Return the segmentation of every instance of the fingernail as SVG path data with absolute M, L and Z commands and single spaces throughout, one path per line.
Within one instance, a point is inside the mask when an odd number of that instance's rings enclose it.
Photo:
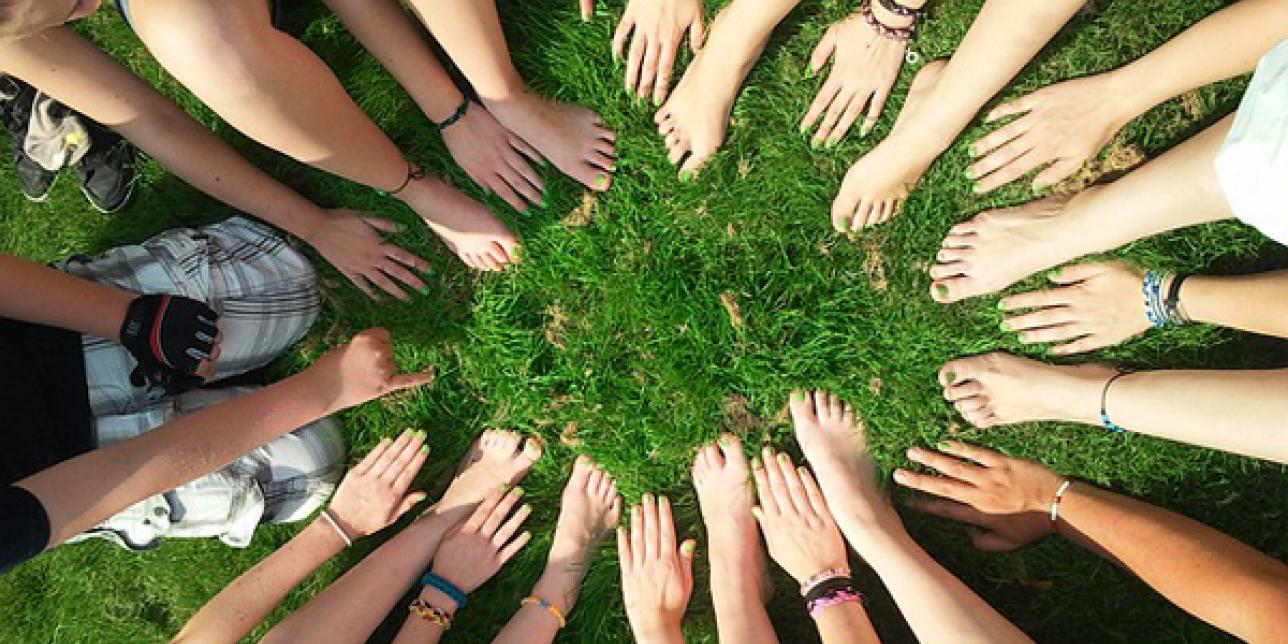
M 502 482 L 499 486 L 500 492 L 504 493 L 508 492 L 510 488 L 510 484 Z
M 1006 309 L 1005 301 L 1003 300 L 999 300 L 996 304 L 996 308 L 1001 311 L 1005 311 Z
M 645 493 L 642 497 L 643 503 L 653 503 L 653 495 L 650 493 Z
M 760 456 L 754 456 L 751 460 L 751 464 L 753 469 L 760 469 L 764 466 Z
M 692 177 L 692 171 L 683 171 L 680 175 L 680 182 L 689 182 Z
M 824 145 L 825 149 L 830 149 L 834 147 L 839 141 L 838 139 L 834 138 L 829 138 Z
M 936 291 L 941 298 L 948 296 L 948 289 L 946 285 L 942 284 L 936 284 Z
M 1049 280 L 1053 281 L 1059 278 L 1060 273 L 1059 269 L 1055 269 L 1048 271 L 1047 276 Z
M 816 71 L 811 67 L 807 67 L 805 75 L 805 78 L 810 79 L 814 78 Z
M 805 123 L 801 123 L 798 127 L 798 132 L 803 135 L 807 133 L 808 129 L 807 125 Z
M 950 384 L 956 382 L 957 377 L 955 373 L 950 371 L 946 375 L 947 380 Z
M 972 189 L 974 193 L 978 194 L 983 192 L 983 187 L 977 180 L 972 183 Z
M 904 471 L 900 469 L 896 469 L 893 475 L 895 481 L 901 484 L 906 484 L 907 480 L 907 477 Z
M 426 286 L 419 291 L 422 296 L 427 296 L 430 292 L 430 287 Z
M 720 436 L 717 442 L 722 446 L 729 447 L 732 442 L 729 437 L 725 436 Z
M 525 490 L 521 487 L 514 487 L 513 492 L 517 497 L 521 497 L 525 494 Z
M 777 457 L 780 463 L 784 463 L 785 464 L 789 462 L 789 456 L 785 453 L 779 453 Z
M 759 506 L 753 506 L 749 512 L 757 519 L 761 519 L 763 515 L 763 509 Z
M 951 449 L 951 445 L 945 441 L 940 441 L 936 446 L 938 450 L 942 451 L 946 451 Z
M 802 476 L 808 473 L 806 472 L 808 471 L 806 467 L 802 465 L 797 467 L 797 473 Z
M 913 460 L 917 460 L 921 455 L 921 451 L 919 448 L 913 447 L 906 450 L 906 455 L 909 459 Z
M 662 101 L 661 97 L 657 96 L 653 96 L 653 104 L 655 107 L 659 107 L 662 105 Z
M 977 158 L 980 154 L 980 151 L 974 146 L 970 146 L 967 148 L 968 156 L 973 159 Z
M 691 556 L 695 554 L 696 548 L 696 542 L 689 540 L 691 541 L 685 541 L 681 546 L 681 553 L 686 556 Z
M 425 444 L 421 446 L 419 451 L 422 453 L 428 453 L 430 450 L 430 446 L 427 444 Z
M 1034 191 L 1040 191 L 1044 190 L 1048 187 L 1047 184 L 1035 181 L 1032 187 Z
M 964 175 L 967 179 L 974 180 L 975 178 L 975 174 L 973 168 L 968 167 L 964 171 Z M 977 185 L 976 183 L 972 185 Z
M 601 174 L 596 177 L 595 181 L 596 187 L 601 188 L 606 187 L 608 180 L 607 176 Z
M 810 146 L 812 150 L 818 150 L 821 145 L 821 141 L 817 139 L 812 140 Z
M 1006 332 L 1010 331 L 1005 320 L 1000 322 L 998 326 L 1001 331 Z
M 874 128 L 874 124 L 866 123 L 861 126 L 860 131 L 860 138 L 864 138 L 868 136 Z
M 424 430 L 417 430 L 417 433 L 421 439 L 423 439 L 427 437 L 427 432 Z
M 532 511 L 532 506 L 526 503 L 522 506 L 521 511 L 530 512 Z

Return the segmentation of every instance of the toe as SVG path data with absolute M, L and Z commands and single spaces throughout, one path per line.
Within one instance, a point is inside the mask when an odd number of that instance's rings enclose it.
M 833 200 L 831 211 L 831 216 L 834 229 L 838 232 L 845 233 L 849 228 L 850 222 L 855 215 L 855 211 L 858 206 L 858 200 L 851 197 L 846 193 L 842 192 Z
M 934 283 L 932 296 L 938 303 L 951 303 L 963 300 L 981 293 L 976 282 L 970 275 L 965 276 L 959 276 L 938 280 Z
M 956 262 L 964 259 L 970 255 L 969 250 L 959 247 L 954 247 L 944 246 L 937 252 L 936 257 L 937 262 L 942 263 Z
M 794 390 L 789 397 L 789 411 L 795 423 L 799 424 L 807 422 L 816 422 L 816 419 L 810 393 L 800 390 Z
M 570 481 L 584 483 L 589 477 L 596 466 L 592 458 L 584 454 L 577 457 L 571 477 Z
M 959 234 L 950 232 L 941 243 L 941 247 L 946 248 L 967 249 L 973 247 L 978 238 L 976 234 Z
M 941 281 L 947 278 L 955 277 L 965 275 L 969 267 L 966 262 L 958 261 L 940 262 L 931 266 L 928 272 L 930 277 L 936 281 Z
M 950 361 L 941 368 L 939 378 L 941 385 L 947 386 L 968 381 L 976 380 L 983 369 L 982 362 L 985 356 L 974 356 L 961 358 Z
M 972 397 L 980 396 L 984 394 L 984 388 L 979 382 L 971 380 L 952 385 L 944 388 L 943 393 L 947 401 L 954 402 Z
M 704 448 L 708 461 L 714 469 L 719 469 L 725 467 L 725 460 L 718 447 L 715 443 L 709 443 Z
M 534 436 L 524 440 L 522 457 L 530 461 L 537 461 L 543 454 L 544 448 L 540 439 Z

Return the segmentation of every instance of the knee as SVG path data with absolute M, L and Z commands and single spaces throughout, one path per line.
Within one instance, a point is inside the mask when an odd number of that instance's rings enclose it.
M 271 81 L 265 73 L 265 67 L 272 58 L 266 50 L 274 37 L 283 36 L 268 24 L 260 25 L 237 14 L 232 7 L 221 7 L 216 3 L 137 3 L 138 8 L 133 15 L 134 25 L 140 38 L 162 66 L 205 102 L 213 106 L 222 103 L 244 102 L 265 94 L 270 89 Z

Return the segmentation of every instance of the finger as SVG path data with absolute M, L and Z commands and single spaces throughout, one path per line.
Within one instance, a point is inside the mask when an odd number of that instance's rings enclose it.
M 1017 173 L 1017 169 L 1035 167 L 1041 163 L 1040 155 L 1032 154 L 1033 142 L 1027 137 L 1022 137 L 1004 145 L 970 167 L 970 177 L 978 182 L 977 191 L 988 191 L 1024 174 L 1024 172 Z
M 837 28 L 832 25 L 826 32 L 811 54 L 809 61 L 809 70 L 811 74 L 817 74 L 827 62 L 835 50 L 837 39 Z
M 409 429 L 403 431 L 396 437 L 391 445 L 384 452 L 380 460 L 373 464 L 368 473 L 371 477 L 383 477 L 396 461 L 403 451 L 416 435 Z
M 395 392 L 402 392 L 403 389 L 410 389 L 430 384 L 434 381 L 434 371 L 414 371 L 409 374 L 396 374 L 389 379 L 389 389 L 384 393 Z
M 679 45 L 678 38 L 662 47 L 656 65 L 656 79 L 653 89 L 653 104 L 658 107 L 664 102 L 670 86 L 671 76 L 675 61 L 676 51 Z
M 990 111 L 985 120 L 990 122 L 1014 115 L 1028 112 L 1033 109 L 1035 103 L 1032 93 L 1017 99 L 1003 103 Z
M 386 437 L 381 439 L 373 449 L 358 464 L 351 468 L 350 472 L 355 475 L 360 476 L 367 474 L 380 459 L 393 440 Z
M 627 57 L 625 82 L 625 86 L 628 93 L 638 95 L 637 86 L 647 42 L 638 28 L 633 35 Z
M 936 498 L 916 498 L 908 501 L 907 505 L 918 511 L 940 517 L 974 525 L 982 525 L 988 518 L 980 512 L 966 504 L 951 500 Z
M 659 540 L 658 511 L 652 495 L 645 493 L 642 500 L 642 511 L 644 536 L 645 560 L 650 561 L 657 561 L 659 554 Z
M 582 22 L 588 22 L 592 19 L 594 0 L 580 0 L 580 13 Z
M 839 80 L 835 80 L 830 75 L 815 97 L 801 123 L 800 129 L 803 132 L 814 126 L 827 108 L 835 101 L 838 94 L 842 89 Z
M 653 93 L 654 82 L 657 74 L 658 61 L 660 57 L 660 43 L 655 39 L 651 39 L 646 48 L 641 68 L 639 84 L 637 90 L 638 96 L 645 99 L 650 99 Z
M 774 501 L 766 469 L 765 461 L 768 448 L 764 448 L 760 459 L 753 464 L 753 478 L 758 500 L 763 509 L 772 514 L 777 514 L 779 510 L 777 505 Z
M 804 514 L 810 510 L 809 500 L 803 486 L 800 481 L 798 472 L 789 455 L 781 452 L 778 456 L 778 465 L 790 500 L 798 514 Z
M 999 452 L 989 449 L 957 441 L 946 441 L 937 446 L 939 450 L 945 453 L 968 459 L 986 467 L 994 467 L 1002 465 L 1006 461 L 1006 457 Z
M 822 493 L 820 488 L 809 470 L 803 466 L 798 468 L 798 475 L 809 503 L 814 513 L 821 517 L 830 518 L 831 516 L 830 510 Z
M 626 577 L 631 571 L 633 567 L 633 556 L 631 551 L 630 538 L 627 533 L 627 529 L 619 526 L 616 530 L 619 566 L 623 577 Z
M 400 281 L 415 291 L 419 292 L 427 289 L 426 284 L 418 277 L 401 264 L 390 259 L 379 264 L 379 269 L 387 275 Z
M 503 549 L 499 553 L 498 558 L 502 565 L 509 561 L 520 550 L 530 541 L 532 536 L 530 532 L 525 531 L 512 541 Z
M 369 216 L 363 216 L 363 221 L 373 228 L 385 232 L 392 233 L 396 233 L 400 230 L 397 223 L 386 219 Z
M 1031 185 L 1033 190 L 1043 190 L 1048 186 L 1053 185 L 1071 176 L 1080 169 L 1084 161 L 1073 159 L 1060 159 L 1037 175 Z
M 1058 325 L 1067 324 L 1073 321 L 1075 317 L 1070 306 L 1059 306 L 1040 309 L 1030 313 L 1004 319 L 1001 324 L 1003 329 L 1011 331 L 1023 331 Z
M 695 18 L 689 29 L 689 35 L 690 45 L 692 53 L 697 54 L 701 49 L 705 43 L 705 26 L 703 17 L 700 13 Z
M 480 526 L 485 522 L 500 501 L 508 495 L 503 486 L 498 486 L 490 490 L 484 499 L 462 526 L 460 531 L 472 533 L 477 532 Z
M 685 588 L 692 588 L 693 576 L 692 569 L 694 556 L 697 546 L 696 541 L 689 539 L 684 542 L 680 547 L 679 551 L 682 568 L 683 579 Z
M 612 41 L 612 53 L 614 60 L 622 59 L 626 41 L 634 26 L 633 18 L 628 14 L 621 19 L 614 33 Z
M 404 465 L 394 481 L 394 489 L 402 493 L 408 489 L 415 478 L 420 472 L 428 457 L 430 449 L 422 441 L 418 441 L 420 442 L 412 456 Z
M 671 505 L 669 499 L 665 496 L 660 496 L 658 508 L 659 552 L 666 553 L 673 551 L 676 547 L 676 537 Z
M 975 484 L 981 481 L 986 477 L 987 473 L 983 468 L 968 463 L 962 460 L 945 455 L 935 451 L 913 447 L 907 451 L 908 458 L 913 461 L 935 470 L 944 475 L 968 483 Z
M 517 504 L 523 493 L 521 486 L 512 489 L 502 498 L 485 519 L 477 530 L 479 534 L 489 538 L 495 534 Z
M 410 433 L 410 439 L 403 448 L 391 461 L 388 467 L 382 474 L 383 478 L 388 479 L 397 491 L 397 482 L 413 461 L 421 455 L 424 444 L 424 434 L 418 430 Z M 401 490 L 397 492 L 401 494 L 406 490 Z
M 403 265 L 422 272 L 428 270 L 429 266 L 429 262 L 422 258 L 400 247 L 393 245 L 384 245 L 382 250 L 386 257 L 398 262 Z
M 972 157 L 982 157 L 1019 137 L 1030 130 L 1032 126 L 1032 119 L 1021 118 L 991 132 L 970 145 L 969 150 Z
M 968 503 L 975 489 L 975 487 L 952 478 L 925 475 L 898 468 L 893 475 L 896 483 L 908 488 L 922 491 L 932 495 Z
M 415 492 L 405 497 L 400 505 L 397 509 L 393 519 L 396 520 L 427 499 L 428 495 L 423 492 Z
M 409 296 L 400 288 L 386 275 L 376 267 L 363 274 L 365 278 L 382 290 L 392 295 L 397 299 L 401 301 L 409 300 Z
M 630 530 L 631 544 L 631 551 L 633 555 L 633 566 L 638 567 L 644 565 L 646 551 L 643 520 L 643 511 L 641 506 L 637 504 L 631 508 Z
M 764 468 L 769 485 L 770 494 L 780 512 L 787 512 L 794 508 L 786 482 L 783 478 L 781 469 L 778 465 L 778 454 L 769 449 L 768 456 L 764 462 Z
M 509 542 L 530 515 L 532 511 L 532 505 L 525 504 L 516 511 L 500 526 L 492 538 L 492 542 L 496 547 L 500 548 Z
M 357 273 L 351 273 L 347 271 L 342 271 L 343 275 L 367 297 L 372 300 L 379 300 L 379 296 L 373 290 L 362 275 Z
M 825 142 L 830 145 L 835 142 L 832 131 L 842 115 L 857 97 L 853 91 L 847 89 L 841 91 L 837 98 L 830 104 L 814 137 L 814 141 Z
M 852 125 L 861 113 L 870 96 L 866 90 L 858 92 L 846 108 L 840 119 L 836 124 L 829 139 L 834 142 L 843 138 L 848 132 Z
M 882 114 L 890 93 L 891 87 L 887 86 L 875 92 L 870 102 L 868 114 L 863 124 L 860 129 L 860 137 L 866 137 L 874 128 Z

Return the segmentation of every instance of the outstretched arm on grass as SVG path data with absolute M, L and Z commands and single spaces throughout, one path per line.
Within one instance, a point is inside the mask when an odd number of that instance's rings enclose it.
M 55 545 L 90 528 L 119 511 L 151 495 L 164 492 L 220 468 L 253 449 L 320 418 L 395 391 L 423 385 L 429 377 L 424 374 L 397 374 L 386 330 L 378 329 L 361 333 L 345 346 L 330 352 L 302 373 L 247 395 L 188 415 L 180 416 L 152 432 L 87 453 L 23 479 L 15 484 L 33 494 L 43 505 L 51 527 L 49 545 Z
M 172 102 L 69 28 L 60 25 L 15 42 L 0 43 L 0 69 L 19 77 L 89 117 L 112 128 L 185 181 L 218 200 L 279 227 L 309 243 L 347 278 L 365 288 L 364 275 L 374 276 L 391 263 L 390 255 L 406 255 L 405 251 L 384 242 L 380 232 L 396 232 L 396 224 L 346 210 L 324 210 L 261 171 Z M 428 265 L 414 257 L 417 269 Z
M 1156 50 L 1124 67 L 1105 73 L 1055 84 L 994 108 L 987 117 L 991 121 L 1014 115 L 1023 115 L 972 144 L 972 154 L 983 157 L 970 169 L 985 191 L 996 188 L 1047 164 L 1051 165 L 1034 179 L 1034 188 L 1053 184 L 1076 172 L 1087 159 L 1098 153 L 1125 124 L 1157 104 L 1190 90 L 1253 70 L 1259 58 L 1288 35 L 1288 4 L 1278 0 L 1243 0 L 1220 10 L 1186 30 Z
M 137 294 L 73 276 L 19 257 L 0 254 L 0 317 L 41 325 L 60 328 L 116 341 L 129 306 Z
M 1058 531 L 1125 567 L 1182 609 L 1247 642 L 1278 641 L 1288 630 L 1288 567 L 1217 530 L 1173 512 L 1075 480 L 1064 493 L 1058 507 Z M 1009 457 L 994 451 L 951 441 L 940 448 L 943 453 L 923 449 L 910 450 L 910 458 L 945 475 L 936 477 L 899 470 L 895 480 L 906 486 L 944 498 L 919 505 L 925 511 L 975 524 L 988 531 L 995 526 L 1012 531 L 1011 547 L 1018 547 L 1049 532 L 1030 528 L 1029 538 L 1016 537 L 1016 521 L 1035 526 L 1035 514 L 1049 523 L 1052 505 L 1063 478 L 1038 463 Z
M 352 541 L 384 529 L 426 496 L 422 493 L 407 494 L 407 490 L 425 462 L 424 433 L 407 430 L 394 440 L 382 439 L 365 459 L 351 469 L 339 486 L 327 510 L 330 520 L 320 515 L 286 544 L 236 579 L 198 611 L 175 638 L 174 642 L 197 643 L 239 642 L 263 621 L 291 590 Z

